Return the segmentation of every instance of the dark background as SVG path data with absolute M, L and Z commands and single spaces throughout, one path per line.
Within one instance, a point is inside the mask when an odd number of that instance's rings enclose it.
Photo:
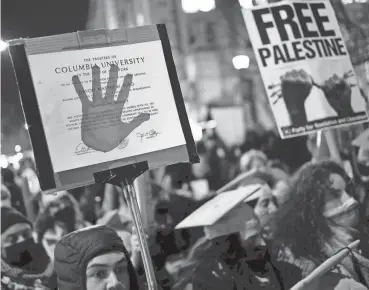
M 5 41 L 18 38 L 37 37 L 66 33 L 85 29 L 88 17 L 89 0 L 64 0 L 60 1 L 54 0 L 1 0 L 1 39 Z M 15 153 L 12 140 L 19 139 L 23 149 L 30 148 L 27 131 L 24 128 L 24 120 L 15 78 L 12 67 L 10 58 L 7 49 L 1 53 L 1 138 L 2 154 L 10 154 Z

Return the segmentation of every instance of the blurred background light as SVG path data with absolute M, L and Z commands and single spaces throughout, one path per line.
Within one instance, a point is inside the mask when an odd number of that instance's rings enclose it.
M 232 60 L 233 66 L 238 70 L 243 69 L 247 69 L 249 67 L 250 63 L 250 58 L 248 56 L 244 55 L 237 55 L 239 56 L 235 56 Z
M 208 12 L 214 9 L 215 9 L 215 1 L 213 0 L 197 0 L 195 1 L 199 3 L 199 10 L 203 12 Z
M 0 51 L 5 51 L 3 50 L 7 49 L 8 45 L 8 43 L 3 41 L 4 40 L 0 40 Z
M 208 12 L 214 9 L 215 9 L 216 5 L 215 4 L 215 0 L 182 0 L 182 9 L 183 9 L 185 13 L 196 13 L 201 11 L 202 12 Z
M 189 117 L 189 121 L 191 129 L 194 139 L 195 142 L 199 142 L 202 138 L 203 136 L 202 127 L 198 123 L 194 121 L 190 118 Z
M 0 166 L 3 168 L 7 168 L 9 164 L 7 156 L 3 155 L 1 155 L 0 160 Z
M 15 151 L 18 152 L 20 152 L 22 148 L 21 147 L 20 145 L 16 145 L 15 147 Z
M 185 13 L 195 13 L 199 11 L 199 7 L 198 2 L 199 1 L 201 0 L 182 0 L 182 7 Z

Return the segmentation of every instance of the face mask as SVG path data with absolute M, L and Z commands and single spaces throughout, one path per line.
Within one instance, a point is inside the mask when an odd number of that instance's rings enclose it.
M 266 269 L 266 264 L 269 260 L 269 258 L 268 249 L 266 245 L 261 245 L 263 246 L 259 246 L 255 247 L 252 251 L 247 250 L 247 254 L 245 260 L 251 270 L 257 273 L 261 273 L 265 271 Z
M 44 248 L 41 244 L 36 244 L 33 238 L 29 238 L 21 242 L 10 246 L 5 248 L 6 258 L 5 260 L 11 265 L 24 270 L 31 273 L 40 273 L 44 271 L 48 265 L 50 260 Z
M 340 206 L 325 213 L 324 214 L 325 217 L 330 220 L 336 224 L 345 228 L 352 228 L 356 227 L 359 221 L 358 205 L 359 205 L 358 201 L 352 197 L 345 202 L 345 203 Z

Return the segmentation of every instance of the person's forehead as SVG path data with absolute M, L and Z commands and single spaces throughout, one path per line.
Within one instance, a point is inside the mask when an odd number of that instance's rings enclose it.
M 346 183 L 343 177 L 338 174 L 331 174 L 330 176 L 330 180 L 334 189 L 345 189 L 346 187 Z
M 13 235 L 18 233 L 21 232 L 28 230 L 30 231 L 31 230 L 31 226 L 29 224 L 23 223 L 20 223 L 13 225 L 6 230 L 0 235 L 3 237 Z
M 87 268 L 92 267 L 95 265 L 103 265 L 107 267 L 116 265 L 119 262 L 127 260 L 123 252 L 111 252 L 109 253 L 108 253 L 97 256 L 90 260 L 90 261 L 87 266 Z

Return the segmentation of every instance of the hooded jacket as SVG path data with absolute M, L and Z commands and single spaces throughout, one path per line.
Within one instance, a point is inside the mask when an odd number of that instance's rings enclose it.
M 128 262 L 128 268 L 130 280 L 130 289 L 132 290 L 139 289 L 136 274 L 127 251 L 116 231 L 106 226 L 92 226 L 71 233 L 63 237 L 57 244 L 55 250 L 55 255 L 54 266 L 58 279 L 58 290 L 82 290 L 86 289 L 86 270 L 88 262 L 95 257 L 104 254 L 115 251 L 124 253 Z
M 32 258 L 36 257 L 36 262 L 40 268 L 36 271 L 31 272 L 25 268 L 13 266 L 4 259 L 1 259 L 1 289 L 17 289 L 16 286 L 20 289 L 35 289 L 36 285 L 41 289 L 56 289 L 56 277 L 53 268 L 53 264 L 44 249 L 38 249 L 37 253 L 33 252 Z M 28 219 L 15 209 L 11 208 L 1 207 L 1 232 L 2 234 L 13 225 L 20 224 L 28 224 L 32 226 L 31 222 Z

